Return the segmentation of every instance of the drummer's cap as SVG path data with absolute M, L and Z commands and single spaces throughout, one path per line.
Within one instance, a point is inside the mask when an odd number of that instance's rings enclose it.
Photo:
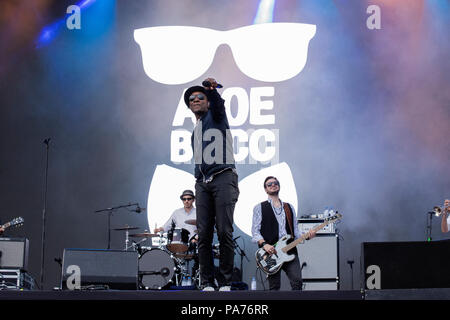
M 194 192 L 191 190 L 185 190 L 180 197 L 181 200 L 184 196 L 188 195 L 193 197 L 194 199 L 195 197 Z

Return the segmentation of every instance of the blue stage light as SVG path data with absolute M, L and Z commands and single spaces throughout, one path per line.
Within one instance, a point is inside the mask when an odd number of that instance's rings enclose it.
M 64 18 L 62 18 L 51 24 L 43 27 L 36 41 L 36 48 L 40 48 L 52 42 L 61 30 L 61 29 L 65 27 L 65 23 L 67 18 L 68 18 L 69 14 L 66 14 Z M 95 0 L 80 0 L 76 5 L 80 7 L 81 10 L 85 9 L 97 1 Z
M 77 4 L 81 9 L 83 9 L 89 6 L 95 2 L 97 0 L 83 0 L 81 1 Z
M 260 0 L 260 1 L 256 15 L 254 19 L 253 24 L 268 23 L 274 22 L 273 21 L 273 14 L 275 2 L 275 0 Z
M 44 46 L 48 44 L 54 39 L 61 29 L 61 26 L 64 25 L 65 19 L 61 19 L 51 24 L 46 26 L 42 29 L 40 34 L 37 39 L 36 44 L 36 48 L 39 48 Z

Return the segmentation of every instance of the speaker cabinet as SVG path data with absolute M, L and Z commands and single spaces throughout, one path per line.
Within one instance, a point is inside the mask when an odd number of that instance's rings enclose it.
M 73 273 L 73 268 L 68 267 L 75 266 L 79 268 L 81 281 L 81 287 L 92 286 L 107 286 L 107 288 L 112 289 L 137 290 L 138 286 L 138 253 L 133 251 L 107 250 L 71 249 L 65 249 L 63 257 L 62 281 L 61 288 L 68 289 L 67 284 L 67 280 Z
M 296 246 L 299 254 L 300 265 L 303 265 L 302 273 L 302 277 L 305 281 L 309 279 L 321 279 L 325 281 L 332 281 L 336 282 L 339 278 L 339 244 L 338 235 L 334 234 L 317 234 L 316 237 Z
M 29 243 L 28 239 L 22 238 L 0 238 L 0 269 L 8 268 L 15 269 L 27 270 L 28 266 L 28 257 Z
M 362 243 L 361 251 L 361 289 L 402 289 L 425 288 L 450 288 L 450 240 L 442 240 L 444 241 L 424 242 L 370 242 Z

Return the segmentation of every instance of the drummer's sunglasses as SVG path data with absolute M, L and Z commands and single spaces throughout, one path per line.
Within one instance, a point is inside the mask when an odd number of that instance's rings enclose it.
M 189 201 L 193 200 L 193 198 L 182 198 L 182 201 Z

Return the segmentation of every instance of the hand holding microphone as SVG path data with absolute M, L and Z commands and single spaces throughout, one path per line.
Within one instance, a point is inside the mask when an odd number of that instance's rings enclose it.
M 216 88 L 220 88 L 224 87 L 222 85 L 217 83 L 217 81 L 213 78 L 206 78 L 202 83 L 202 84 L 206 89 L 210 90 L 214 90 Z

